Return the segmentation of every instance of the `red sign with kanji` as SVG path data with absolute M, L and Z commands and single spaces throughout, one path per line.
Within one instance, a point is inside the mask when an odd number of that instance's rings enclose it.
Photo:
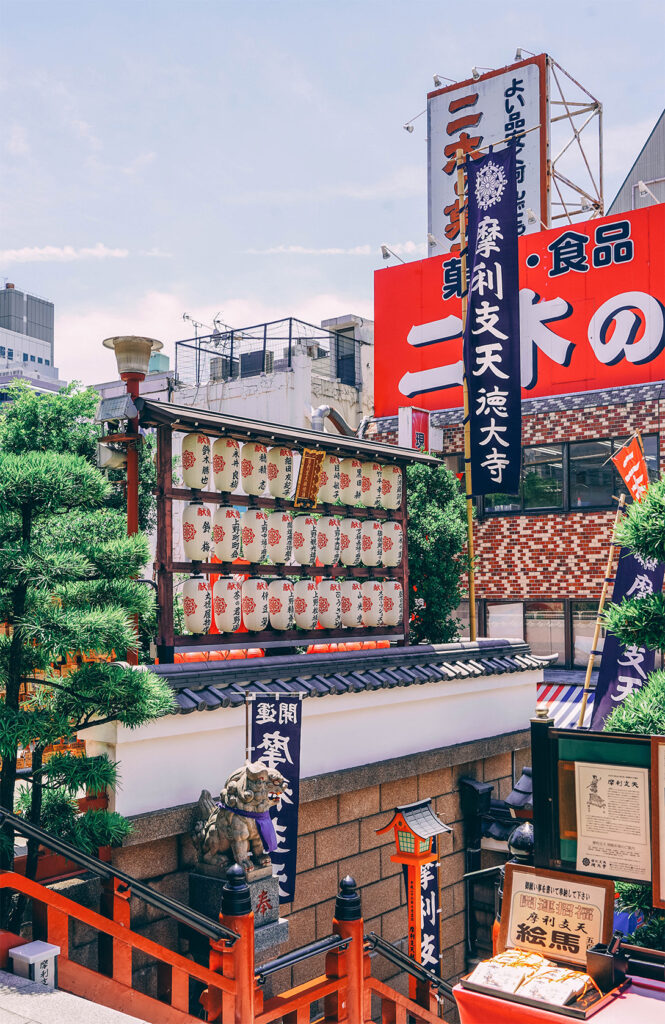
M 632 497 L 636 501 L 640 501 L 648 489 L 649 479 L 641 438 L 638 434 L 629 444 L 624 446 L 612 459 Z
M 665 203 L 638 211 L 576 223 L 519 238 L 520 334 L 522 398 L 580 392 L 664 380 L 665 376 Z M 413 404 L 429 409 L 455 408 L 463 405 L 462 382 L 461 265 L 459 255 L 449 254 L 380 270 L 375 273 L 375 415 L 394 415 L 399 407 Z M 494 272 L 490 253 L 486 273 Z M 476 287 L 483 288 L 483 279 L 477 278 Z

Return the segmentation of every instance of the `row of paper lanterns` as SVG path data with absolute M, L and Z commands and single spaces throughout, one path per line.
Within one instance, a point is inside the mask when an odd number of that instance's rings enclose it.
M 326 629 L 395 626 L 401 623 L 403 614 L 403 586 L 396 581 L 325 578 L 318 583 L 311 578 L 294 581 L 281 578 L 270 581 L 253 577 L 243 581 L 235 576 L 218 577 L 212 588 L 204 575 L 193 575 L 183 584 L 183 604 L 185 627 L 190 633 L 209 634 L 213 610 L 217 629 L 222 633 L 235 633 L 243 623 L 246 629 L 255 632 L 267 629 L 287 630 L 295 627 L 311 631 L 319 626 Z
M 216 489 L 223 492 L 234 492 L 240 486 L 247 495 L 261 496 L 267 493 L 276 498 L 287 499 L 292 497 L 295 485 L 294 450 L 283 446 L 268 447 L 255 441 L 242 444 L 232 438 L 220 437 L 212 443 L 206 434 L 191 433 L 184 436 L 182 444 L 182 473 L 184 486 L 193 489 L 207 489 L 212 480 Z M 351 458 L 343 459 L 327 453 L 324 460 L 319 479 L 318 501 L 331 503 L 340 502 L 353 506 L 380 507 L 391 510 L 399 509 L 402 499 L 402 473 L 399 466 Z
M 293 560 L 302 565 L 314 565 L 318 560 L 321 565 L 374 566 L 396 567 L 401 563 L 403 548 L 403 527 L 399 521 L 362 520 L 352 517 L 340 518 L 324 515 L 317 518 L 309 514 L 294 515 L 284 510 L 270 512 L 254 508 L 241 512 L 233 506 L 218 506 L 213 516 L 209 507 L 198 500 L 186 505 L 182 519 L 184 556 L 191 561 L 209 561 L 212 553 L 222 562 L 231 562 L 242 556 L 253 564 L 269 560 L 276 564 L 284 564 Z

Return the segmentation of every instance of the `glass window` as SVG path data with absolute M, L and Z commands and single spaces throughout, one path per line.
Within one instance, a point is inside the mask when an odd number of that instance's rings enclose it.
M 31 362 L 35 362 L 35 357 L 34 355 L 30 355 L 30 360 Z
M 13 350 L 14 349 L 9 348 L 7 351 L 8 359 L 13 360 L 14 355 Z
M 23 362 L 27 362 L 28 360 L 28 355 L 27 353 L 23 353 Z
M 469 601 L 467 600 L 461 602 L 453 614 L 453 618 L 457 618 L 460 622 L 459 630 L 461 639 L 468 639 L 470 635 Z M 476 600 L 476 625 L 478 633 L 479 613 L 479 602 Z
M 347 338 L 337 334 L 337 376 L 342 383 L 354 386 L 356 385 L 355 348 L 355 342 L 353 338 Z
M 521 499 L 519 495 L 511 495 L 500 493 L 485 496 L 485 510 L 497 512 L 516 511 L 521 510 Z
M 564 609 L 563 602 L 555 601 L 539 601 L 525 603 L 526 640 L 534 655 L 547 655 L 555 653 L 558 655 L 556 663 L 560 665 L 565 663 L 565 640 Z
M 487 604 L 487 636 L 496 639 L 518 638 L 524 639 L 523 606 L 522 601 L 513 603 Z
M 570 443 L 570 500 L 571 508 L 588 506 L 597 507 L 606 507 L 612 505 L 612 497 L 615 492 L 613 465 L 611 461 L 612 444 L 610 440 Z
M 45 365 L 50 366 L 50 361 L 49 359 L 45 359 Z
M 42 357 L 38 357 L 37 362 L 42 365 L 43 361 Z
M 560 443 L 525 448 L 523 452 L 522 481 L 523 505 L 525 509 L 552 508 L 563 507 L 563 447 Z
M 598 602 L 588 601 L 575 601 L 571 602 L 572 616 L 573 665 L 577 667 L 586 667 L 589 659 L 589 655 L 592 648 L 593 637 L 598 610 Z M 604 642 L 605 630 L 601 629 L 597 649 L 602 650 Z
M 6 352 L 4 346 L 0 346 L 0 357 L 5 357 Z

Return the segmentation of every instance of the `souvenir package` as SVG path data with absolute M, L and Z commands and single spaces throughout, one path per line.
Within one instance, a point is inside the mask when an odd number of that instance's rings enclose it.
M 462 987 L 502 1001 L 517 1003 L 578 1020 L 586 1020 L 610 1002 L 630 984 L 616 961 L 610 943 L 612 936 L 614 885 L 608 880 L 510 862 L 506 866 L 500 927 L 495 956 L 478 964 L 472 972 L 459 981 Z M 601 972 L 598 960 L 603 960 Z

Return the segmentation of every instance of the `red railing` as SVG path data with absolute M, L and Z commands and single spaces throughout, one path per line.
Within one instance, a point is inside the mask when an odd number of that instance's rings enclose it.
M 106 882 L 100 914 L 12 871 L 0 872 L 0 890 L 24 894 L 33 900 L 33 938 L 42 938 L 59 946 L 58 987 L 91 1001 L 135 1015 L 149 1024 L 192 1024 L 201 1018 L 193 1015 L 189 981 L 198 982 L 206 1021 L 224 1024 L 310 1024 L 315 1003 L 324 1003 L 321 1024 L 371 1024 L 373 996 L 383 1024 L 440 1024 L 434 988 L 420 966 L 410 961 L 411 999 L 371 976 L 369 949 L 373 938 L 365 939 L 359 899 L 353 879 L 343 879 L 336 903 L 331 936 L 256 968 L 254 956 L 254 919 L 244 872 L 236 867 L 229 870 L 223 893 L 220 926 L 209 920 L 210 927 L 224 933 L 222 938 L 210 939 L 209 964 L 205 967 L 129 929 L 129 886 L 117 878 Z M 289 959 L 298 963 L 321 952 L 322 945 L 327 945 L 324 975 L 265 1000 L 260 982 L 264 976 L 286 966 Z M 79 964 L 69 957 L 69 920 L 79 921 L 99 932 L 99 973 Z M 158 963 L 158 999 L 132 988 L 132 954 L 135 949 Z M 29 940 L 0 930 L 0 967 L 7 967 L 7 950 Z M 397 962 L 405 956 L 388 943 L 373 946 Z

